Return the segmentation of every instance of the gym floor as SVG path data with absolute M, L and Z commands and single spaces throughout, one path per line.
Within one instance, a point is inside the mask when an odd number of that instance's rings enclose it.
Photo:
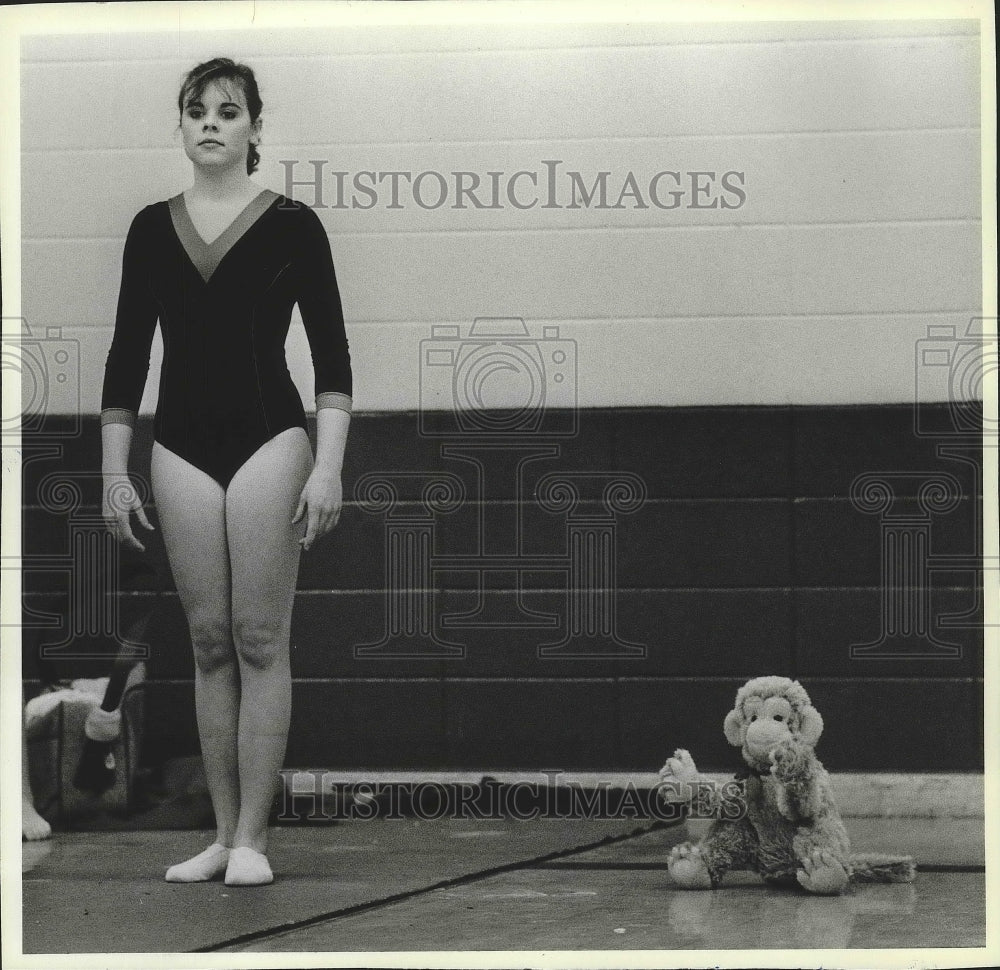
M 673 887 L 665 859 L 673 843 L 700 836 L 701 821 L 671 825 L 633 821 L 425 821 L 409 818 L 273 827 L 269 854 L 276 880 L 268 887 L 234 888 L 220 881 L 186 885 L 165 883 L 162 875 L 170 864 L 196 853 L 213 839 L 209 831 L 56 833 L 47 842 L 23 844 L 23 949 L 26 954 L 104 952 L 292 952 L 465 950 L 496 951 L 983 947 L 986 939 L 983 819 L 847 818 L 854 850 L 913 854 L 921 868 L 913 884 L 858 886 L 842 897 L 813 897 L 798 891 L 767 888 L 750 876 L 732 876 L 715 892 L 685 892 Z

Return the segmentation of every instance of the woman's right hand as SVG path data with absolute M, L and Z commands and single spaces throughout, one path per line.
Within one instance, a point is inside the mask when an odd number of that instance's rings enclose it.
M 103 474 L 102 505 L 102 516 L 108 528 L 119 542 L 145 552 L 145 547 L 133 534 L 129 516 L 133 511 L 145 529 L 154 530 L 154 526 L 148 520 L 138 494 L 127 473 L 105 473 Z

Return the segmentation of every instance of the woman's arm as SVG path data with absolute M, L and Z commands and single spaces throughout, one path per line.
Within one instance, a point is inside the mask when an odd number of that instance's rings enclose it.
M 350 414 L 347 410 L 331 405 L 317 407 L 317 446 L 314 473 L 329 477 L 340 478 L 350 421 Z
M 133 510 L 145 528 L 152 529 L 136 493 L 128 478 L 129 454 L 140 403 L 148 373 L 151 343 L 158 316 L 158 307 L 148 284 L 145 250 L 143 209 L 132 221 L 124 247 L 122 273 L 113 339 L 106 362 L 101 405 L 102 462 L 103 486 L 102 512 L 105 522 L 120 540 L 140 550 L 145 548 L 132 533 L 129 515 Z
M 148 273 L 148 250 L 146 210 L 142 210 L 132 221 L 124 247 L 121 279 L 113 337 L 106 362 L 101 404 L 102 424 L 119 423 L 134 427 L 148 373 L 152 340 L 158 317 L 158 306 L 149 286 Z
M 350 413 L 352 409 L 353 379 L 350 353 L 338 284 L 329 242 L 323 225 L 314 211 L 303 205 L 299 240 L 298 273 L 296 299 L 309 343 L 314 369 L 317 412 L 328 407 L 338 408 Z
M 300 542 L 307 551 L 316 539 L 334 527 L 339 520 L 343 501 L 341 475 L 352 406 L 353 381 L 350 355 L 338 285 L 328 238 L 319 218 L 311 209 L 304 208 L 299 263 L 299 281 L 297 301 L 309 343 L 314 366 L 317 426 L 317 450 L 314 468 L 303 490 L 293 522 L 297 522 L 305 510 L 308 514 L 306 533 Z
M 133 426 L 127 422 L 107 419 L 102 412 L 102 472 L 105 476 L 113 474 L 127 474 L 131 443 L 133 436 Z
M 299 541 L 303 548 L 308 551 L 316 539 L 334 528 L 339 521 L 343 503 L 343 491 L 341 477 L 342 464 L 350 420 L 350 413 L 338 407 L 328 406 L 317 409 L 317 450 L 314 468 L 301 494 L 293 522 L 298 522 L 304 511 L 308 511 L 306 533 Z

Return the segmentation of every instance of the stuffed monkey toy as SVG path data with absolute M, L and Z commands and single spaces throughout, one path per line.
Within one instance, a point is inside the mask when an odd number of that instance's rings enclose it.
M 706 837 L 696 845 L 685 843 L 670 851 L 668 870 L 679 887 L 693 889 L 717 888 L 726 872 L 740 870 L 757 872 L 769 883 L 796 885 L 814 894 L 840 894 L 853 882 L 910 882 L 916 876 L 912 858 L 851 854 L 849 838 L 832 795 L 829 776 L 813 750 L 823 730 L 823 720 L 800 683 L 783 677 L 769 676 L 753 679 L 738 690 L 734 707 L 724 719 L 726 741 L 740 749 L 748 770 L 720 786 L 699 773 L 688 751 L 679 748 L 660 771 L 660 794 L 667 801 L 690 805 L 694 799 L 716 819 Z

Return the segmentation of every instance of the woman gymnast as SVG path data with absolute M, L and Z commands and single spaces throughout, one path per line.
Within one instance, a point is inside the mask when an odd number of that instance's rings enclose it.
M 268 819 L 286 749 L 291 703 L 289 635 L 300 553 L 337 524 L 342 506 L 341 469 L 352 405 L 352 369 L 336 276 L 326 232 L 313 209 L 255 184 L 249 177 L 258 165 L 262 104 L 254 74 L 249 67 L 218 57 L 190 70 L 177 98 L 184 149 L 193 166 L 193 185 L 182 193 L 145 207 L 133 219 L 126 239 L 114 334 L 106 365 L 101 407 L 104 520 L 120 542 L 144 550 L 129 524 L 132 511 L 145 529 L 153 529 L 127 477 L 129 450 L 148 371 L 152 335 L 158 319 L 164 344 L 151 459 L 151 484 L 170 567 L 189 626 L 195 661 L 195 707 L 203 760 L 217 826 L 214 843 L 197 855 L 168 869 L 167 881 L 202 882 L 224 873 L 226 885 L 264 885 L 274 880 L 267 854 Z M 314 461 L 301 400 L 285 365 L 284 344 L 295 303 L 307 333 L 315 371 L 317 447 Z

